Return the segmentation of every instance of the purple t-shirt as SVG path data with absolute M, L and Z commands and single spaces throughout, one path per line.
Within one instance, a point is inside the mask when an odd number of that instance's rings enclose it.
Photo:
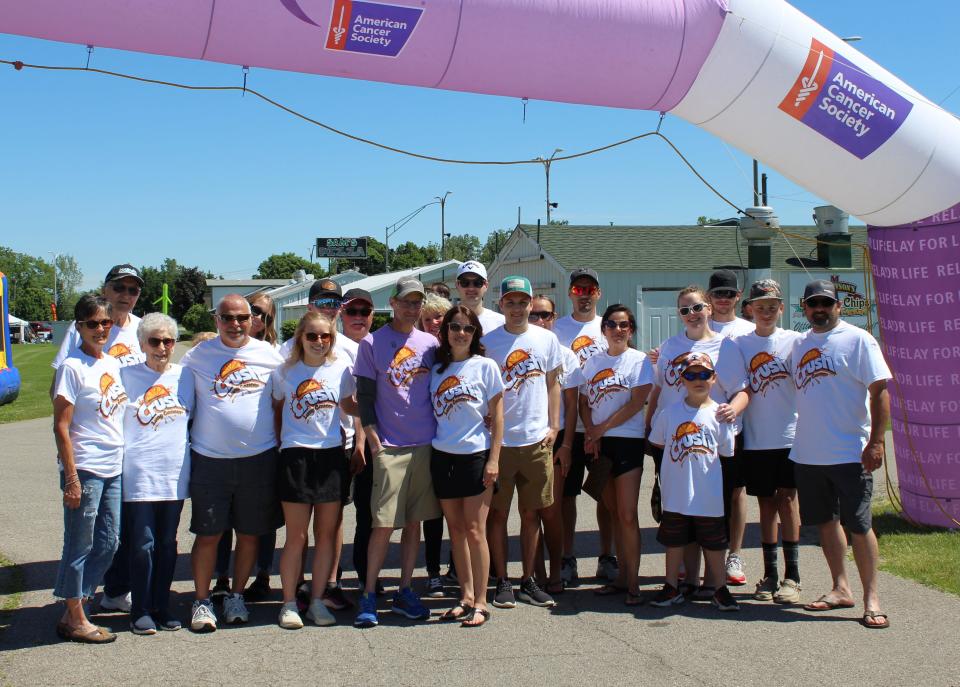
M 430 371 L 435 361 L 435 353 L 438 343 L 436 337 L 416 329 L 407 334 L 400 333 L 387 324 L 360 341 L 354 373 L 356 377 L 367 377 L 377 382 L 375 408 L 380 439 L 385 446 L 399 447 L 429 445 L 434 437 L 436 428 L 429 391 Z

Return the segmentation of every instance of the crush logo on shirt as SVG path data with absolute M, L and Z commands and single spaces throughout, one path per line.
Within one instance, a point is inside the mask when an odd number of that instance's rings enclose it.
M 691 421 L 687 421 L 678 425 L 671 439 L 670 455 L 671 461 L 683 464 L 685 459 L 699 460 L 700 456 L 708 457 L 716 454 L 718 445 L 715 439 L 705 430 L 703 426 Z
M 247 367 L 245 363 L 236 359 L 232 359 L 225 364 L 221 368 L 213 383 L 212 390 L 217 398 L 233 401 L 236 397 L 257 392 L 265 386 L 265 382 L 260 379 L 256 372 Z
M 324 381 L 311 378 L 300 383 L 291 397 L 290 406 L 293 416 L 298 419 L 307 420 L 317 413 L 331 410 L 337 406 L 338 400 L 335 390 L 328 387 Z
M 586 361 L 594 355 L 602 351 L 601 345 L 591 337 L 586 335 L 582 335 L 575 338 L 571 344 L 571 349 L 577 356 L 581 368 Z
M 144 426 L 152 426 L 155 432 L 161 424 L 174 421 L 177 417 L 186 415 L 186 409 L 180 404 L 178 399 L 167 387 L 158 384 L 150 387 L 143 395 L 138 404 L 136 416 L 139 423 Z
M 423 366 L 420 356 L 411 348 L 404 346 L 397 351 L 388 368 L 387 375 L 391 384 L 396 387 L 409 387 L 413 382 L 416 376 L 422 374 L 428 374 L 429 370 Z
M 503 381 L 506 389 L 515 391 L 519 393 L 522 387 L 538 377 L 544 377 L 545 373 L 542 364 L 527 351 L 522 349 L 518 349 L 511 352 L 508 356 L 505 363 L 501 369 Z
M 837 375 L 835 362 L 818 348 L 812 348 L 803 355 L 795 370 L 795 383 L 798 390 L 803 390 L 809 383 L 816 382 L 823 378 Z
M 597 407 L 603 402 L 604 398 L 620 392 L 628 391 L 627 385 L 620 373 L 612 369 L 608 368 L 596 373 L 589 382 L 589 402 L 592 407 Z
M 434 414 L 439 418 L 447 415 L 456 408 L 458 404 L 471 401 L 481 402 L 477 390 L 461 378 L 451 374 L 441 382 L 434 395 L 433 402 Z
M 142 359 L 139 354 L 131 350 L 127 344 L 117 342 L 112 345 L 106 353 L 112 357 L 117 358 L 122 367 L 139 363 Z
M 121 384 L 114 377 L 108 373 L 103 373 L 100 378 L 99 385 L 101 396 L 99 404 L 99 412 L 105 418 L 111 418 L 117 411 L 128 399 L 127 395 Z
M 749 366 L 749 379 L 750 387 L 753 393 L 764 395 L 769 387 L 779 380 L 790 378 L 790 373 L 784 361 L 766 352 L 761 352 L 752 357 Z
M 681 382 L 680 365 L 691 352 L 687 351 L 677 356 L 669 362 L 664 371 L 664 380 L 667 386 L 680 388 Z

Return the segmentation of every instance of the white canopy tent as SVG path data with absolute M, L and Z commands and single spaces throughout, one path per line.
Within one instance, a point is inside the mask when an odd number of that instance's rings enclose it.
M 26 340 L 26 336 L 30 329 L 30 323 L 24 320 L 18 318 L 9 313 L 8 318 L 11 340 L 14 343 L 22 343 Z

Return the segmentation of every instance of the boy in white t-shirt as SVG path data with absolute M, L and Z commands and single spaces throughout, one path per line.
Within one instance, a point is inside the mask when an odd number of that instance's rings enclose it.
M 719 422 L 716 417 L 717 403 L 709 397 L 716 376 L 712 359 L 707 354 L 691 353 L 677 365 L 687 396 L 659 412 L 651 431 L 650 443 L 664 451 L 660 474 L 662 493 L 663 512 L 657 535 L 658 541 L 667 547 L 665 585 L 651 600 L 653 606 L 667 607 L 684 603 L 685 598 L 678 588 L 678 579 L 685 546 L 695 542 L 702 548 L 707 562 L 708 584 L 716 589 L 712 599 L 713 605 L 723 611 L 738 611 L 739 606 L 725 585 L 725 570 L 723 565 L 728 540 L 724 517 L 723 478 L 720 457 L 733 456 L 736 433 L 732 424 Z

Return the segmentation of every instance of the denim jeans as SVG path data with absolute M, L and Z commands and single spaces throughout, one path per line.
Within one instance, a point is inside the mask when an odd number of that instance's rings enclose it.
M 62 556 L 53 593 L 56 597 L 74 599 L 93 596 L 113 558 L 118 545 L 121 495 L 121 475 L 108 478 L 99 477 L 79 469 L 77 473 L 81 483 L 81 502 L 77 509 L 64 508 L 64 540 Z M 64 477 L 61 472 L 60 483 L 64 487 Z
M 131 544 L 129 538 L 129 530 L 126 512 L 128 503 L 120 503 L 120 524 L 118 537 L 119 543 L 112 561 L 105 573 L 103 579 L 103 593 L 105 597 L 118 597 L 128 594 L 131 590 L 130 580 L 131 554 Z
M 177 532 L 184 500 L 169 500 L 168 501 L 128 502 L 123 503 L 123 525 L 128 534 L 129 548 L 129 579 L 131 584 L 132 602 L 130 617 L 132 623 L 144 615 L 156 615 L 156 621 L 169 616 L 168 608 L 170 589 L 173 580 L 177 557 Z

